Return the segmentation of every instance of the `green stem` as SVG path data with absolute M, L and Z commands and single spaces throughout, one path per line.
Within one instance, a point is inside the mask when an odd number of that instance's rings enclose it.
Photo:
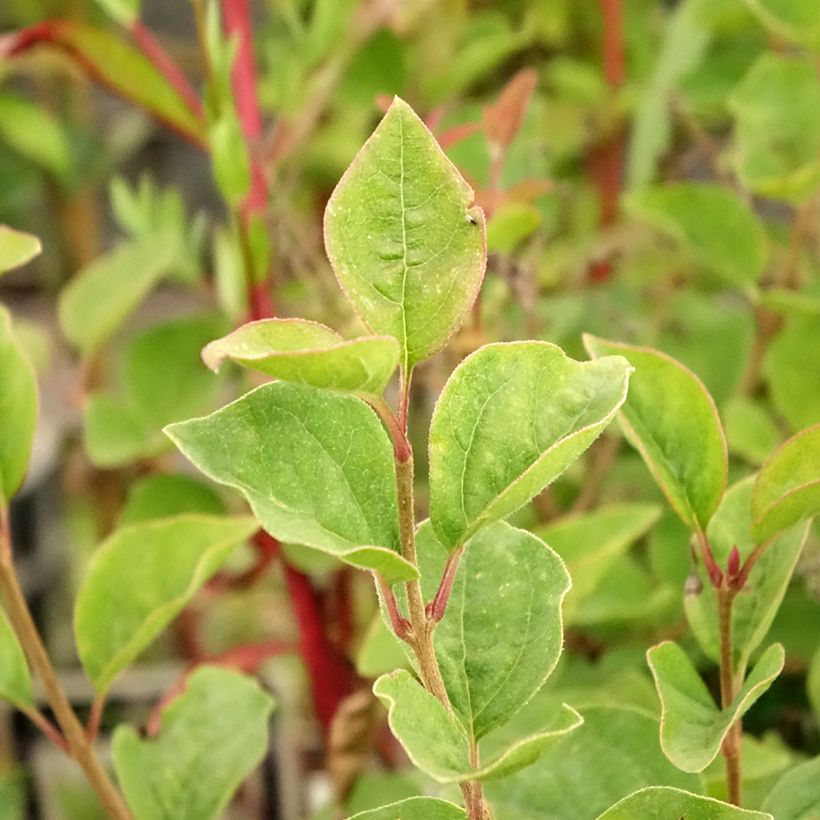
M 720 657 L 720 679 L 721 705 L 724 710 L 730 707 L 736 696 L 736 677 L 734 671 L 732 623 L 732 611 L 735 592 L 723 585 L 716 590 L 718 609 Z M 742 792 L 741 787 L 741 723 L 738 719 L 730 727 L 722 745 L 722 751 L 725 761 L 728 802 L 741 807 Z

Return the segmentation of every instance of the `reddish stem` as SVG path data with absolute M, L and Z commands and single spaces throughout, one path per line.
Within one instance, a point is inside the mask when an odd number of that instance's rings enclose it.
M 409 638 L 411 629 L 410 622 L 401 614 L 395 594 L 391 586 L 388 584 L 380 573 L 374 571 L 374 576 L 379 588 L 394 632 L 399 639 L 406 640 Z
M 439 587 L 432 601 L 427 607 L 427 615 L 432 621 L 437 622 L 441 620 L 444 616 L 458 568 L 464 551 L 464 547 L 458 547 L 448 558 Z

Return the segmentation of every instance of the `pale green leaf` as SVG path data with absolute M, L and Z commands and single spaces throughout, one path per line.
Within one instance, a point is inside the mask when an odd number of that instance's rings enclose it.
M 378 679 L 372 690 L 387 707 L 389 724 L 392 732 L 400 741 L 414 765 L 440 783 L 455 783 L 504 777 L 532 764 L 564 735 L 573 731 L 584 722 L 572 707 L 564 706 L 552 724 L 542 730 L 522 738 L 477 768 L 471 765 L 468 738 L 458 718 L 452 713 L 405 670 L 398 670 Z
M 0 396 L 0 508 L 19 490 L 28 468 L 37 416 L 38 404 L 37 384 L 33 368 L 15 340 L 9 312 L 0 304 Z
M 635 709 L 618 707 L 590 707 L 582 710 L 584 724 L 558 741 L 533 765 L 503 779 L 487 781 L 484 790 L 496 817 L 520 820 L 544 820 L 549 817 L 564 820 L 592 820 L 619 800 L 640 788 L 656 785 L 667 785 L 696 792 L 701 790 L 701 778 L 677 770 L 663 755 L 658 742 L 658 721 L 648 714 Z
M 39 255 L 42 249 L 40 241 L 36 236 L 20 231 L 15 230 L 5 225 L 0 224 L 0 274 L 23 265 Z
M 736 669 L 743 668 L 766 635 L 778 610 L 801 552 L 808 530 L 808 522 L 803 522 L 778 535 L 760 557 L 751 572 L 741 594 L 735 598 L 732 612 L 733 642 Z M 706 533 L 718 566 L 726 567 L 730 551 L 737 545 L 742 565 L 757 544 L 751 532 L 751 498 L 754 478 L 751 477 L 729 488 Z M 686 593 L 684 600 L 686 615 L 693 632 L 704 652 L 715 661 L 719 661 L 719 642 L 716 597 L 700 560 L 698 561 L 699 591 Z
M 402 643 L 380 615 L 376 615 L 373 619 L 365 634 L 356 657 L 356 671 L 363 678 L 374 678 L 407 665 L 407 660 Z
M 59 317 L 62 330 L 71 343 L 84 354 L 89 354 L 109 338 L 128 315 L 139 304 L 161 277 L 167 273 L 175 260 L 176 249 L 169 245 L 158 244 L 155 236 L 120 245 L 117 249 L 99 257 L 77 274 L 61 292 L 59 300 Z
M 381 571 L 390 581 L 416 577 L 416 570 L 398 554 L 398 525 L 395 472 L 391 442 L 374 413 L 357 397 L 284 382 L 278 382 L 260 387 L 209 416 L 172 425 L 165 430 L 180 450 L 210 479 L 242 491 L 262 526 L 277 538 L 322 550 L 356 566 Z
M 136 820 L 212 820 L 222 814 L 236 790 L 263 758 L 268 748 L 268 719 L 274 703 L 253 679 L 227 669 L 211 666 L 196 669 L 187 682 L 185 692 L 164 709 L 160 735 L 154 739 L 144 739 L 130 726 L 122 725 L 117 728 L 113 741 L 113 756 L 117 775 Z
M 399 349 L 395 338 L 373 336 L 347 340 L 326 326 L 301 319 L 268 319 L 245 324 L 227 336 L 209 343 L 202 352 L 202 358 L 210 369 L 217 371 L 225 357 L 278 379 L 328 388 L 378 395 L 382 393 L 398 364 Z
M 820 423 L 799 433 L 783 444 L 762 467 L 755 481 L 751 499 L 753 534 L 758 542 L 765 541 L 804 518 L 810 518 L 820 512 Z
M 812 657 L 809 667 L 806 684 L 808 699 L 817 718 L 820 722 L 820 646 L 818 646 Z
M 220 192 L 228 204 L 233 208 L 238 208 L 249 191 L 251 183 L 251 175 L 250 162 L 240 122 L 234 108 L 226 105 L 226 109 L 216 121 L 210 125 L 208 132 L 209 147 L 214 179 Z
M 124 400 L 104 392 L 95 392 L 90 395 L 83 415 L 84 439 L 86 449 L 91 462 L 100 468 L 113 467 L 135 460 L 140 457 L 156 455 L 159 447 L 165 442 L 152 440 L 149 432 L 141 422 L 136 413 Z
M 803 58 L 765 52 L 754 64 L 728 101 L 736 122 L 734 162 L 739 177 L 744 186 L 761 195 L 799 201 L 814 193 L 820 178 L 820 83 L 811 60 Z
M 161 473 L 142 477 L 131 484 L 126 502 L 120 513 L 118 521 L 119 526 L 187 513 L 198 513 L 210 515 L 220 515 L 226 512 L 224 504 L 212 487 L 194 477 L 179 473 Z
M 221 567 L 235 547 L 256 531 L 256 523 L 251 517 L 227 517 L 196 515 L 181 516 L 134 524 L 115 531 L 99 548 L 92 559 L 77 598 L 74 617 L 74 628 L 79 657 L 97 692 L 105 692 L 120 672 L 137 657 L 190 601 L 199 588 Z
M 788 316 L 792 314 L 816 317 L 820 315 L 820 296 L 806 291 L 799 291 L 778 287 L 770 287 L 759 294 L 760 303 Z
M 704 682 L 684 651 L 675 642 L 667 641 L 649 649 L 647 659 L 655 680 L 662 706 L 660 737 L 663 750 L 669 759 L 684 772 L 701 772 L 715 758 L 730 727 L 743 716 L 767 689 L 782 670 L 785 658 L 783 646 L 775 643 L 765 651 L 749 675 L 733 702 L 724 711 L 718 708 Z
M 140 8 L 140 0 L 97 0 L 98 5 L 102 8 L 117 22 L 126 28 L 130 28 L 139 16 Z
M 49 112 L 45 107 L 19 96 L 0 94 L 0 136 L 17 151 L 59 179 L 65 179 L 68 175 L 71 165 L 70 136 L 62 121 Z
M 404 370 L 440 349 L 460 326 L 480 287 L 486 263 L 482 210 L 470 207 L 474 194 L 441 150 L 431 133 L 407 104 L 396 98 L 379 126 L 355 158 L 331 196 L 325 215 L 325 241 L 329 259 L 348 298 L 367 326 L 375 333 L 397 337 L 401 349 L 400 360 Z
M 660 517 L 662 511 L 657 505 L 632 503 L 606 505 L 581 516 L 565 517 L 536 528 L 535 534 L 551 546 L 565 561 L 572 580 L 572 587 L 563 606 L 565 620 L 570 623 L 578 608 L 595 590 L 602 579 L 613 565 L 625 554 L 633 543 L 647 533 Z
M 718 185 L 693 182 L 681 182 L 634 191 L 626 198 L 624 205 L 627 211 L 637 219 L 647 223 L 674 240 L 702 265 L 737 286 L 751 285 L 760 277 L 767 260 L 766 234 L 761 222 L 746 203 L 734 192 Z
M 599 816 L 598 820 L 668 820 L 680 818 L 687 820 L 775 820 L 770 814 L 740 808 L 717 800 L 670 787 L 648 787 L 628 796 Z
M 820 10 L 814 0 L 745 0 L 748 6 L 768 29 L 778 38 L 785 38 L 793 42 L 802 44 L 815 49 L 820 49 Z
M 430 797 L 413 797 L 376 809 L 362 812 L 352 816 L 349 820 L 466 820 L 467 815 L 464 809 L 450 802 Z
M 779 820 L 812 820 L 816 817 L 820 817 L 820 789 L 818 785 L 820 778 L 820 755 L 790 770 L 780 778 L 763 802 L 762 809 L 770 812 Z
M 487 226 L 487 247 L 490 252 L 512 253 L 521 242 L 537 230 L 541 223 L 541 212 L 533 205 L 529 203 L 512 201 L 504 204 L 499 207 L 488 221 Z
M 729 451 L 740 456 L 753 465 L 761 465 L 781 442 L 781 435 L 764 403 L 743 395 L 736 395 L 722 409 Z
M 625 399 L 630 371 L 629 363 L 619 355 L 594 362 L 575 362 L 553 344 L 532 341 L 485 345 L 462 362 L 449 379 L 437 403 L 430 429 L 430 490 L 431 520 L 437 535 L 444 545 L 452 549 L 463 543 L 484 524 L 510 515 L 556 478 L 598 437 Z
M 31 679 L 26 659 L 17 637 L 2 608 L 0 608 L 0 699 L 4 699 L 21 708 L 34 707 Z
M 619 354 L 626 356 L 635 369 L 630 385 L 629 395 L 623 406 L 621 418 L 626 437 L 641 454 L 650 471 L 677 513 L 690 528 L 697 530 L 705 527 L 718 505 L 725 489 L 728 466 L 727 446 L 716 407 L 705 387 L 693 373 L 669 356 L 649 348 L 613 342 L 586 335 L 583 342 L 592 356 Z
M 562 649 L 561 604 L 570 587 L 570 579 L 561 557 L 536 536 L 499 521 L 482 528 L 467 544 L 454 582 L 446 613 L 433 635 L 439 665 L 453 707 L 469 734 L 478 739 L 511 717 L 535 694 L 556 666 Z M 416 544 L 425 597 L 432 600 L 449 552 L 439 543 L 428 520 L 417 531 Z

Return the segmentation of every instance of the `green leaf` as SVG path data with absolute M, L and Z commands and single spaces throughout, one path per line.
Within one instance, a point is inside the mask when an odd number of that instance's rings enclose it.
M 0 274 L 24 265 L 41 253 L 42 247 L 39 238 L 33 235 L 13 229 L 5 225 L 0 224 Z
M 754 63 L 728 102 L 736 120 L 734 165 L 743 185 L 758 194 L 796 201 L 803 200 L 814 192 L 820 179 L 820 83 L 810 59 L 765 53 Z
M 776 537 L 759 558 L 751 572 L 742 593 L 734 599 L 732 618 L 735 669 L 742 669 L 766 635 L 779 608 L 800 555 L 808 530 L 808 521 L 795 526 Z M 751 553 L 756 543 L 751 531 L 751 500 L 754 479 L 751 477 L 729 488 L 706 533 L 718 566 L 726 567 L 730 550 L 737 544 L 742 565 Z M 703 651 L 715 661 L 719 661 L 719 642 L 716 597 L 700 560 L 698 566 L 700 590 L 685 595 L 684 602 L 687 619 Z
M 27 472 L 36 424 L 38 404 L 37 384 L 33 368 L 15 340 L 9 312 L 0 304 L 0 406 L 0 507 L 4 507 L 6 503 L 20 487 Z
M 199 513 L 209 515 L 225 515 L 225 505 L 211 486 L 193 477 L 184 474 L 164 473 L 142 477 L 132 484 L 125 504 L 119 515 L 118 524 L 120 526 L 187 513 Z
M 301 319 L 268 319 L 246 324 L 224 337 L 208 344 L 202 352 L 202 359 L 211 370 L 217 371 L 225 358 L 279 379 L 320 387 L 381 395 L 398 364 L 398 343 L 391 337 L 366 336 L 348 341 L 326 326 Z
M 442 544 L 453 549 L 463 543 L 484 524 L 510 515 L 557 477 L 598 437 L 625 399 L 630 370 L 627 360 L 615 356 L 596 362 L 580 363 L 568 358 L 559 347 L 548 343 L 531 341 L 486 345 L 467 357 L 452 374 L 437 403 L 430 429 L 430 489 L 431 521 Z
M 407 661 L 402 643 L 380 615 L 376 615 L 364 636 L 356 658 L 356 671 L 362 678 L 374 678 L 406 665 Z
M 0 699 L 4 699 L 22 709 L 34 707 L 31 679 L 26 659 L 17 637 L 2 608 L 0 608 Z
M 767 408 L 763 402 L 741 395 L 736 395 L 722 408 L 729 450 L 754 465 L 761 465 L 781 442 L 781 436 Z
M 113 756 L 117 775 L 136 820 L 211 820 L 222 814 L 236 790 L 263 758 L 268 748 L 268 720 L 274 704 L 270 697 L 250 678 L 224 668 L 204 666 L 198 669 L 189 678 L 184 694 L 167 706 L 163 714 L 162 730 L 156 739 L 142 739 L 131 726 L 118 726 L 113 739 Z
M 783 444 L 762 467 L 756 479 L 751 499 L 753 534 L 758 542 L 765 541 L 804 518 L 810 518 L 820 513 L 820 423 L 799 433 Z
M 373 810 L 362 812 L 352 816 L 349 820 L 466 820 L 467 815 L 464 809 L 447 801 L 426 797 L 413 797 Z
M 137 306 L 172 265 L 176 254 L 175 248 L 157 243 L 156 237 L 147 237 L 120 246 L 116 249 L 99 257 L 77 274 L 61 292 L 59 300 L 59 316 L 61 327 L 68 340 L 86 356 L 109 338 L 123 321 Z
M 239 119 L 232 107 L 228 107 L 210 127 L 208 134 L 213 175 L 221 194 L 232 208 L 238 208 L 250 189 L 251 179 L 250 163 Z
M 521 242 L 537 230 L 542 221 L 541 212 L 531 203 L 513 201 L 500 206 L 487 223 L 487 247 L 490 252 L 512 253 Z
M 775 36 L 816 49 L 820 49 L 820 16 L 815 0 L 746 0 L 746 4 Z
M 619 800 L 639 788 L 656 785 L 667 785 L 696 792 L 701 790 L 700 777 L 678 771 L 663 755 L 658 742 L 658 721 L 648 714 L 632 708 L 614 707 L 589 707 L 582 710 L 585 723 L 551 747 L 535 764 L 507 778 L 486 782 L 485 792 L 496 817 L 520 820 L 543 820 L 548 817 L 566 820 L 592 820 Z
M 563 611 L 565 619 L 570 623 L 578 608 L 595 590 L 608 571 L 628 550 L 633 543 L 647 533 L 660 518 L 661 510 L 657 505 L 632 503 L 606 505 L 582 516 L 569 516 L 538 527 L 534 533 L 551 546 L 565 561 L 572 580 L 572 587 L 564 603 Z
M 122 26 L 126 28 L 130 28 L 139 16 L 140 10 L 140 0 L 97 0 L 98 5 L 102 8 L 117 22 Z
M 177 447 L 210 479 L 242 491 L 262 526 L 280 540 L 302 544 L 331 554 L 355 566 L 377 570 L 393 581 L 416 577 L 416 570 L 397 553 L 399 541 L 395 473 L 391 443 L 374 413 L 356 397 L 278 381 L 260 387 L 209 416 L 172 425 L 165 430 Z
M 440 783 L 455 783 L 504 777 L 531 764 L 564 735 L 580 726 L 584 720 L 571 707 L 565 706 L 551 727 L 519 740 L 491 760 L 476 768 L 471 765 L 468 737 L 458 718 L 450 712 L 406 670 L 398 670 L 378 679 L 372 689 L 388 709 L 388 718 L 391 731 L 400 741 L 414 765 Z
M 820 778 L 820 755 L 799 765 L 789 771 L 780 778 L 763 802 L 761 809 L 772 813 L 779 820 L 809 820 L 820 815 L 820 790 L 817 785 Z
M 809 667 L 806 683 L 808 699 L 816 716 L 820 721 L 820 646 L 818 646 L 813 655 Z
M 360 317 L 373 332 L 393 336 L 399 340 L 401 364 L 405 372 L 443 346 L 462 323 L 480 288 L 486 262 L 483 213 L 477 208 L 470 208 L 473 192 L 441 150 L 431 133 L 408 105 L 397 97 L 378 127 L 354 159 L 330 198 L 325 215 L 325 240 L 328 256 L 342 287 Z
M 755 666 L 735 699 L 725 710 L 718 709 L 707 687 L 684 651 L 674 642 L 666 641 L 650 649 L 647 654 L 647 660 L 654 677 L 662 707 L 660 738 L 664 753 L 678 768 L 688 772 L 702 772 L 716 756 L 730 727 L 743 716 L 767 689 L 783 669 L 785 657 L 782 645 L 774 644 L 765 651 Z
M 759 278 L 767 262 L 766 234 L 760 221 L 747 204 L 735 193 L 719 185 L 690 182 L 681 182 L 635 191 L 627 197 L 624 204 L 627 211 L 637 219 L 647 223 L 677 242 L 700 264 L 738 286 L 750 285 Z
M 596 357 L 615 354 L 625 355 L 636 369 L 631 380 L 629 395 L 623 406 L 621 419 L 626 437 L 638 450 L 672 506 L 687 526 L 695 530 L 705 527 L 718 505 L 726 486 L 728 463 L 727 446 L 716 407 L 705 387 L 694 374 L 669 356 L 649 348 L 613 342 L 586 335 L 583 342 L 590 354 Z
M 99 548 L 92 559 L 77 598 L 74 617 L 74 627 L 78 652 L 84 668 L 99 693 L 105 692 L 120 672 L 140 654 L 190 601 L 199 588 L 220 568 L 234 548 L 256 531 L 256 522 L 250 517 L 227 517 L 196 515 L 181 516 L 140 523 L 117 530 Z
M 561 604 L 570 587 L 570 579 L 562 560 L 551 548 L 534 535 L 499 521 L 483 528 L 468 542 L 454 581 L 446 613 L 434 632 L 435 650 L 451 703 L 469 735 L 478 739 L 505 722 L 535 694 L 555 668 L 562 650 Z M 417 530 L 416 545 L 425 598 L 433 598 L 448 557 L 448 550 L 439 543 L 428 520 Z
M 105 468 L 121 465 L 143 456 L 157 455 L 156 442 L 152 442 L 149 433 L 144 427 L 133 409 L 123 400 L 115 396 L 99 392 L 90 394 L 83 416 L 85 446 L 90 459 L 96 466 Z
M 10 95 L 0 94 L 0 136 L 18 152 L 60 179 L 64 179 L 68 176 L 71 165 L 70 138 L 69 133 L 59 120 L 41 106 L 23 98 Z
M 670 787 L 648 787 L 628 796 L 599 816 L 598 820 L 634 820 L 639 817 L 643 820 L 662 820 L 681 817 L 686 820 L 774 820 L 772 815 L 761 812 L 743 809 L 717 800 Z

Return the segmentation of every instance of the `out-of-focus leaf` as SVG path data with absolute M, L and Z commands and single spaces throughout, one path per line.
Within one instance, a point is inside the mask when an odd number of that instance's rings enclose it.
M 0 136 L 18 152 L 60 179 L 65 179 L 68 175 L 71 165 L 71 158 L 69 137 L 60 122 L 44 109 L 23 98 L 0 93 Z
M 759 465 L 765 461 L 781 441 L 781 436 L 766 407 L 760 402 L 745 396 L 736 396 L 724 406 L 723 414 L 728 445 L 730 450 L 752 464 Z
M 180 473 L 163 473 L 140 478 L 131 485 L 127 499 L 118 519 L 119 526 L 186 513 L 198 513 L 210 515 L 220 515 L 226 512 L 224 504 L 211 486 L 193 477 Z
M 792 769 L 782 776 L 763 802 L 762 809 L 771 812 L 777 820 L 807 820 L 820 815 L 820 790 L 817 785 L 820 780 L 820 755 Z
M 0 225 L 0 274 L 21 266 L 25 264 L 40 254 L 41 250 L 40 240 L 35 236 L 24 232 L 15 230 L 5 225 Z
M 525 239 L 537 230 L 541 223 L 541 214 L 539 210 L 529 203 L 517 202 L 511 202 L 500 206 L 487 223 L 487 247 L 490 252 L 511 253 Z
M 775 820 L 770 814 L 744 809 L 707 797 L 668 787 L 650 787 L 641 790 L 625 798 L 599 816 L 598 820 L 636 820 L 640 817 L 644 820 L 679 817 L 684 820 Z
M 467 816 L 465 810 L 457 805 L 440 799 L 425 797 L 412 797 L 380 808 L 359 813 L 350 818 L 350 820 L 465 820 Z
M 746 4 L 773 34 L 820 51 L 820 14 L 815 0 L 746 0 Z
M 30 674 L 25 656 L 17 638 L 2 608 L 0 608 L 0 698 L 22 708 L 33 708 L 34 704 Z

